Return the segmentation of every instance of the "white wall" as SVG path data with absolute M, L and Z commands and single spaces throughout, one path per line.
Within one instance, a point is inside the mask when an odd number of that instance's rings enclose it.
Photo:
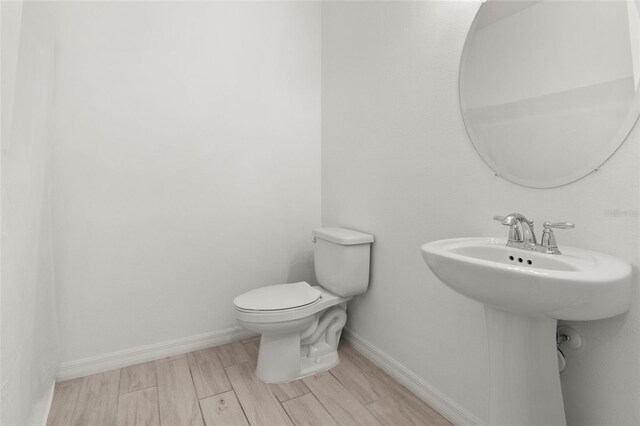
M 56 268 L 62 361 L 69 361 L 237 326 L 231 301 L 238 294 L 264 285 L 313 279 L 311 229 L 320 224 L 320 4 L 312 2 L 59 2 L 56 117 L 54 171 Z
M 322 222 L 326 225 L 341 225 L 375 234 L 370 291 L 354 299 L 350 307 L 349 327 L 374 345 L 385 351 L 476 418 L 486 423 L 488 407 L 487 346 L 483 307 L 447 289 L 428 269 L 419 252 L 421 243 L 454 236 L 506 236 L 504 228 L 491 219 L 493 215 L 519 211 L 539 222 L 546 220 L 576 222 L 576 230 L 557 232 L 559 245 L 578 246 L 618 256 L 639 266 L 639 159 L 640 129 L 636 126 L 626 143 L 600 171 L 570 185 L 553 189 L 538 190 L 521 187 L 494 176 L 475 152 L 465 132 L 458 99 L 458 69 L 464 41 L 480 2 L 431 1 L 427 2 L 324 2 L 322 10 Z M 562 381 L 568 422 L 573 425 L 606 424 L 640 424 L 640 305 L 637 291 L 629 314 L 593 323 L 571 323 L 585 338 L 584 348 L 567 354 L 568 362 Z
M 45 14 L 30 2 L 1 2 L 2 22 L 2 143 L 1 179 L 2 187 L 1 259 L 0 328 L 0 425 L 32 425 L 43 424 L 52 394 L 57 364 L 51 223 L 50 127 L 52 114 L 54 63 L 54 48 L 51 31 Z

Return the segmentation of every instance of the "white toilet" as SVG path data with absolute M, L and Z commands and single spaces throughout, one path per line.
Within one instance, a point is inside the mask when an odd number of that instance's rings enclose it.
M 370 247 L 374 240 L 373 235 L 342 228 L 319 228 L 313 230 L 315 273 L 320 286 L 311 286 L 305 282 L 269 286 L 250 291 L 235 298 L 234 303 L 238 322 L 248 330 L 262 334 L 256 371 L 256 376 L 265 382 L 276 383 L 286 382 L 332 368 L 339 363 L 337 348 L 342 329 L 346 322 L 346 302 L 356 295 L 366 292 L 369 281 Z

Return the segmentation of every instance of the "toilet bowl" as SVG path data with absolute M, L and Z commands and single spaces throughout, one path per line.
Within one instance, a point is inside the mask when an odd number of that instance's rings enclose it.
M 262 334 L 255 376 L 266 382 L 275 383 L 285 382 L 329 369 L 338 364 L 337 347 L 341 331 L 346 321 L 346 303 L 352 297 L 339 297 L 320 287 L 311 287 L 306 281 L 301 283 L 276 285 L 258 289 L 240 296 L 234 301 L 238 323 L 248 330 Z M 310 302 L 302 297 L 296 301 L 289 300 L 281 309 L 259 309 L 257 302 L 261 297 L 265 307 L 274 305 L 267 301 L 286 291 L 294 291 L 299 290 L 314 290 L 309 292 L 316 299 Z M 251 298 L 257 303 L 246 303 Z
M 364 293 L 368 287 L 370 246 L 373 241 L 372 235 L 342 228 L 319 228 L 313 231 L 315 268 L 320 286 L 312 286 L 305 282 L 273 285 L 252 290 L 237 297 L 234 301 L 237 322 L 246 329 L 262 335 L 255 375 L 261 380 L 270 383 L 283 383 L 330 369 L 339 363 L 337 349 L 342 330 L 347 321 L 346 304 L 354 295 Z

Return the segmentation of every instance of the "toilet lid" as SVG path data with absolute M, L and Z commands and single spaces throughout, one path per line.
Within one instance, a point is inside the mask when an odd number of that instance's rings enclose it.
M 255 310 L 260 311 L 281 310 L 294 308 L 310 304 L 318 300 L 322 294 L 318 289 L 311 287 L 307 282 L 299 282 L 292 284 L 287 284 L 273 285 L 252 290 L 241 295 L 235 298 L 234 305 L 238 308 L 245 310 Z

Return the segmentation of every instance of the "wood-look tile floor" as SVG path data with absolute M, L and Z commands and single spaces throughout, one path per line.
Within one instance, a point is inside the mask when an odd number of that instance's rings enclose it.
M 447 420 L 346 343 L 341 343 L 340 350 L 341 363 L 329 371 L 284 384 L 266 384 L 256 379 L 254 373 L 259 346 L 258 338 L 251 339 L 63 382 L 57 383 L 47 425 L 100 426 L 126 426 L 148 425 L 177 426 L 250 425 L 254 426 L 309 425 L 450 425 Z

